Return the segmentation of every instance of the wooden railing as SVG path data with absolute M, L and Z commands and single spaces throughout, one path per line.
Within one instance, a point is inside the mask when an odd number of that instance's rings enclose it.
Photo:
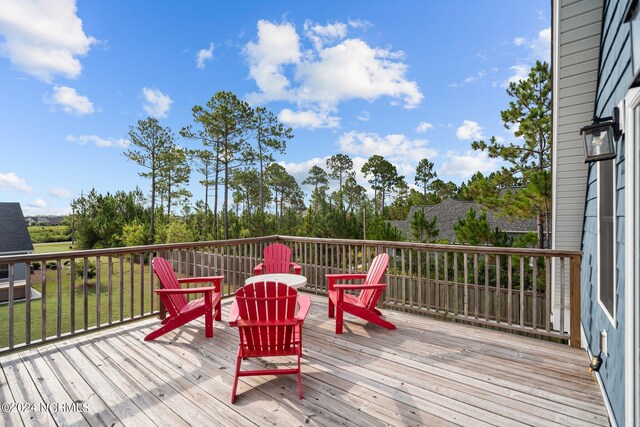
M 392 255 L 386 279 L 388 284 L 384 300 L 384 307 L 486 326 L 496 329 L 520 332 L 531 336 L 553 338 L 570 342 L 573 347 L 580 347 L 580 251 L 566 251 L 409 243 L 401 242 L 362 241 L 279 236 L 278 240 L 293 247 L 296 260 L 309 279 L 309 288 L 317 293 L 326 293 L 325 273 L 365 272 L 370 261 L 376 254 L 384 251 Z M 558 299 L 554 301 L 549 291 L 552 287 L 552 267 L 559 272 L 556 283 Z
M 385 294 L 384 307 L 490 326 L 495 328 L 572 341 L 572 345 L 579 346 L 580 303 L 579 288 L 580 253 L 538 250 L 327 239 L 281 236 L 269 236 L 259 238 L 206 242 L 160 245 L 0 257 L 0 264 L 9 264 L 9 281 L 5 283 L 7 302 L 0 304 L 0 353 L 11 351 L 154 315 L 163 315 L 163 308 L 154 292 L 158 285 L 149 265 L 155 255 L 170 259 L 178 276 L 224 275 L 223 297 L 228 297 L 252 275 L 253 267 L 261 261 L 264 247 L 277 240 L 292 247 L 294 260 L 302 266 L 302 274 L 309 279 L 305 291 L 326 294 L 325 274 L 339 272 L 365 272 L 373 256 L 384 251 L 392 256 L 386 280 L 389 285 Z M 546 290 L 551 288 L 551 264 L 554 259 L 562 271 L 570 269 L 569 281 L 562 273 L 560 301 L 552 306 L 550 295 Z M 27 269 L 26 279 L 20 282 L 14 278 L 18 268 Z M 551 309 L 560 310 L 559 322 L 551 322 Z M 570 323 L 565 317 L 565 312 L 570 313 Z

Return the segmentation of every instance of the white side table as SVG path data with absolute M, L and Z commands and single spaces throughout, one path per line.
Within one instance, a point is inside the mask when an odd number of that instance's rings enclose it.
M 301 275 L 281 273 L 274 274 L 266 274 L 248 277 L 245 281 L 245 285 L 254 283 L 259 282 L 265 282 L 267 281 L 272 282 L 283 283 L 294 288 L 298 288 L 306 285 L 307 281 L 306 277 Z

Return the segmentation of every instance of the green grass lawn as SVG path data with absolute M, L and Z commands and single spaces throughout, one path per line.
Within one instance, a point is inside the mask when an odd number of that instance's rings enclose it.
M 34 243 L 34 253 L 37 254 L 44 253 L 65 252 L 70 251 L 72 246 L 71 241 L 65 242 L 41 243 Z
M 131 263 L 125 259 L 122 272 L 123 284 L 121 297 L 120 274 L 120 266 L 117 258 L 112 259 L 111 285 L 109 285 L 108 261 L 106 257 L 101 257 L 101 264 L 99 292 L 97 292 L 97 277 L 89 280 L 85 287 L 81 278 L 75 278 L 75 289 L 71 289 L 71 272 L 68 265 L 60 270 L 60 279 L 58 283 L 58 271 L 47 269 L 46 275 L 45 298 L 31 300 L 31 341 L 42 339 L 42 324 L 45 324 L 45 337 L 57 335 L 58 301 L 58 294 L 61 302 L 60 315 L 61 322 L 60 333 L 70 332 L 72 315 L 71 304 L 73 296 L 75 309 L 75 331 L 84 330 L 86 318 L 87 327 L 97 326 L 98 322 L 98 294 L 100 311 L 100 325 L 109 324 L 109 310 L 111 306 L 111 318 L 115 323 L 121 318 L 120 301 L 123 303 L 122 318 L 126 319 L 151 311 L 151 298 L 154 298 L 154 309 L 158 310 L 159 304 L 157 297 L 152 296 L 149 279 L 150 265 L 144 265 L 144 290 L 141 289 L 140 264 L 134 263 L 133 284 L 131 278 Z M 14 345 L 25 343 L 26 329 L 26 302 L 14 302 Z M 9 304 L 2 304 L 0 308 L 0 349 L 9 345 Z M 43 292 L 41 270 L 36 270 L 32 276 L 32 287 L 39 292 Z M 111 303 L 109 299 L 109 290 L 111 286 Z M 143 297 L 145 306 L 140 306 Z M 133 311 L 130 305 L 133 298 Z

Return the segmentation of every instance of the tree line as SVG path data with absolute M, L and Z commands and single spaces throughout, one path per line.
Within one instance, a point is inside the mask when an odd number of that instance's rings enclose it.
M 293 176 L 275 160 L 275 154 L 284 155 L 288 144 L 294 138 L 292 129 L 279 122 L 275 114 L 263 107 L 254 108 L 231 92 L 219 91 L 205 105 L 192 107 L 193 122 L 178 131 L 182 138 L 196 144 L 197 149 L 178 146 L 174 132 L 151 116 L 131 127 L 128 134 L 131 144 L 123 155 L 142 169 L 138 174 L 151 182 L 148 196 L 140 190 L 101 195 L 93 191 L 72 201 L 74 230 L 79 247 L 88 248 L 170 242 L 226 239 L 275 234 L 303 235 L 312 237 L 399 240 L 406 238 L 386 221 L 396 219 L 406 219 L 411 206 L 434 205 L 447 198 L 475 201 L 506 216 L 537 219 L 537 245 L 542 248 L 551 226 L 548 219 L 551 208 L 551 74 L 548 64 L 538 62 L 531 70 L 527 79 L 509 84 L 507 92 L 511 99 L 508 108 L 501 112 L 503 124 L 524 142 L 503 144 L 493 137 L 486 141 L 473 141 L 472 148 L 504 161 L 507 166 L 486 176 L 479 172 L 460 185 L 439 179 L 431 161 L 425 157 L 417 163 L 413 188 L 390 161 L 379 155 L 372 155 L 360 170 L 370 187 L 366 188 L 356 181 L 353 161 L 347 154 L 339 153 L 328 158 L 325 164 L 312 166 L 302 184 L 312 188 L 307 207 L 305 194 Z M 482 212 L 478 218 L 465 218 L 466 223 L 459 225 L 464 241 L 503 245 L 508 244 L 499 230 L 487 230 L 471 223 L 482 219 Z M 437 241 L 437 219 L 427 220 L 419 215 L 411 219 L 412 239 L 422 241 Z M 191 203 L 192 195 L 187 188 L 194 172 L 203 188 L 204 199 Z M 468 235 L 482 228 L 484 236 Z M 330 192 L 331 180 L 337 190 Z

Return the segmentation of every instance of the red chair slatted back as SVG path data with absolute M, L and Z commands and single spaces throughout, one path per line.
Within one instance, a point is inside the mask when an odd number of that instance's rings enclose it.
M 275 243 L 264 248 L 264 274 L 281 273 L 291 273 L 291 252 L 290 248 L 283 244 Z
M 389 256 L 387 253 L 383 253 L 376 256 L 373 260 L 370 266 L 366 277 L 363 284 L 379 284 L 381 281 L 388 267 L 389 261 Z M 382 289 L 366 289 L 361 291 L 358 297 L 359 301 L 368 309 L 373 309 L 375 306 L 383 291 Z
M 287 354 L 291 351 L 295 337 L 294 328 L 297 324 L 295 313 L 297 305 L 297 290 L 282 283 L 270 282 L 258 282 L 253 284 L 246 285 L 236 291 L 235 296 L 241 321 L 238 323 L 240 334 L 240 341 L 244 350 L 255 355 L 270 355 Z M 260 325 L 254 325 L 257 321 Z
M 152 267 L 154 272 L 158 278 L 162 287 L 166 289 L 181 289 L 180 283 L 179 283 L 171 265 L 167 260 L 161 257 L 155 257 L 152 261 Z M 169 295 L 167 299 L 162 299 L 171 316 L 174 316 L 179 313 L 183 306 L 187 304 L 187 300 L 184 294 L 176 294 L 172 295 Z

